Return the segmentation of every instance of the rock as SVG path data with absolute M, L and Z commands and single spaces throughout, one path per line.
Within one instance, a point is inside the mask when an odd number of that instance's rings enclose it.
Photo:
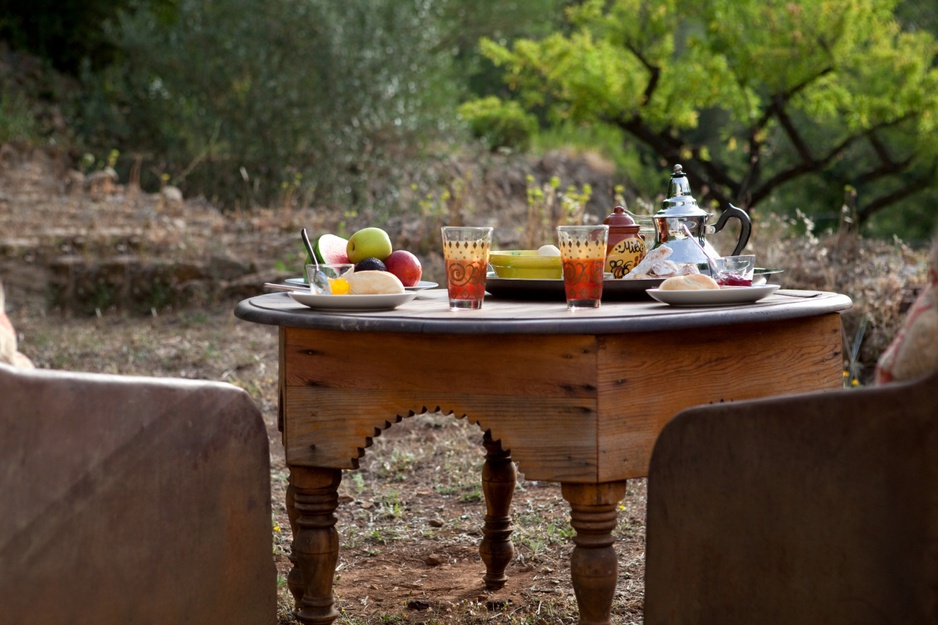
M 166 185 L 161 191 L 162 198 L 167 202 L 172 203 L 182 203 L 184 199 L 182 191 L 177 187 L 170 185 Z
M 85 176 L 82 172 L 72 169 L 67 172 L 64 183 L 66 192 L 70 194 L 80 193 L 85 187 Z
M 92 192 L 109 192 L 112 187 L 118 182 L 118 176 L 116 171 L 110 167 L 105 167 L 104 169 L 91 173 L 84 177 L 84 187 L 86 191 Z
M 424 562 L 429 566 L 434 567 L 439 566 L 445 563 L 445 558 L 438 554 L 431 554 L 424 558 Z

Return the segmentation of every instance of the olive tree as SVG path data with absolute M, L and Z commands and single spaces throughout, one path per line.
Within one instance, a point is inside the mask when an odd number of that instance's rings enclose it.
M 168 21 L 153 12 L 141 11 L 123 17 L 114 34 L 126 61 L 105 71 L 84 76 L 89 93 L 80 120 L 83 137 L 121 147 L 123 156 L 142 155 L 145 171 L 164 177 L 192 193 L 202 193 L 226 205 L 268 204 L 287 191 L 306 200 L 351 207 L 385 195 L 372 187 L 388 178 L 388 170 L 408 161 L 409 147 L 440 133 L 446 121 L 440 112 L 456 108 L 449 72 L 449 56 L 434 53 L 441 36 L 432 0 L 268 0 L 260 3 L 247 0 L 179 0 L 175 18 Z
M 571 31 L 505 45 L 484 39 L 483 52 L 503 69 L 505 79 L 525 107 L 549 115 L 552 120 L 602 125 L 618 130 L 662 164 L 681 163 L 700 186 L 699 200 L 722 206 L 731 201 L 750 210 L 773 199 L 781 190 L 818 185 L 839 194 L 848 186 L 856 192 L 856 215 L 861 222 L 936 183 L 937 143 L 929 139 L 938 123 L 938 43 L 929 31 L 904 32 L 893 15 L 894 0 L 701 0 L 691 3 L 674 0 L 587 0 L 568 9 Z

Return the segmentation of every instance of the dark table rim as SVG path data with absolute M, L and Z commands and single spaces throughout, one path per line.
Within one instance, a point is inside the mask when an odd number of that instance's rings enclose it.
M 670 307 L 656 302 L 617 302 L 603 305 L 598 311 L 567 312 L 564 305 L 487 299 L 481 311 L 448 312 L 440 302 L 424 302 L 396 310 L 376 312 L 319 312 L 296 305 L 283 293 L 266 294 L 242 300 L 234 309 L 236 318 L 255 323 L 284 327 L 342 331 L 411 333 L 418 334 L 572 334 L 612 334 L 692 329 L 738 324 L 754 324 L 838 313 L 853 306 L 850 298 L 842 294 L 822 292 L 813 297 L 794 297 L 777 294 L 753 304 L 746 305 L 697 308 Z

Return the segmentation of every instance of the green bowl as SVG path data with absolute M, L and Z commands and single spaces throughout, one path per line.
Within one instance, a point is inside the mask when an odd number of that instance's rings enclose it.
M 506 250 L 504 251 L 492 251 L 489 255 L 489 263 L 499 278 L 526 279 L 562 279 L 561 257 L 557 256 L 539 256 L 536 250 Z

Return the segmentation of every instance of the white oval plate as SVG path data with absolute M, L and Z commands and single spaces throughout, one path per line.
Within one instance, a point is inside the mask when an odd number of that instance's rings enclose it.
M 746 304 L 756 302 L 770 295 L 780 288 L 780 285 L 772 284 L 747 287 L 723 287 L 719 289 L 689 290 L 674 290 L 648 289 L 647 293 L 657 301 L 674 306 L 713 306 Z
M 292 291 L 287 294 L 297 302 L 315 310 L 352 311 L 362 311 L 391 310 L 414 299 L 419 294 L 415 291 L 396 294 L 341 295 L 322 295 L 299 291 Z
M 409 286 L 405 286 L 405 289 L 409 291 L 417 291 L 435 288 L 439 286 L 438 283 L 430 281 L 418 281 L 417 285 Z
M 417 291 L 439 287 L 438 283 L 429 281 L 420 281 L 415 286 L 405 287 L 406 290 L 411 291 Z M 302 278 L 288 278 L 283 281 L 287 284 L 294 286 L 306 287 L 307 285 L 306 281 Z

